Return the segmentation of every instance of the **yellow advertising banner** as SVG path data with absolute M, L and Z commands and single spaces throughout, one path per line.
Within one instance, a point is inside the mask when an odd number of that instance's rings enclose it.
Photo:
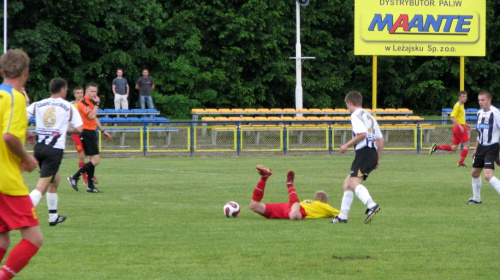
M 423 56 L 485 56 L 486 38 L 486 0 L 355 0 L 355 34 L 354 47 L 355 55 Z

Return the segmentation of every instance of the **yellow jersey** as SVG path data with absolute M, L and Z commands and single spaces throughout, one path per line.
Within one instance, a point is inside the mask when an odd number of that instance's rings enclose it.
M 25 142 L 28 122 L 26 112 L 26 100 L 23 94 L 22 94 L 9 85 L 1 84 L 0 87 L 0 128 L 2 135 L 8 133 L 20 139 L 24 146 Z M 21 159 L 14 154 L 7 146 L 6 142 L 0 136 L 0 193 L 11 196 L 24 196 L 29 195 L 29 189 L 25 186 L 20 169 L 20 165 Z
M 450 117 L 454 117 L 457 120 L 459 124 L 465 125 L 466 121 L 465 115 L 465 111 L 464 104 L 460 104 L 460 102 L 457 102 L 454 106 L 452 112 L 451 111 Z
M 300 204 L 305 211 L 306 213 L 306 217 L 304 218 L 325 218 L 337 216 L 340 212 L 339 210 L 333 207 L 328 204 L 321 201 L 314 200 L 305 200 L 301 202 L 300 203 Z

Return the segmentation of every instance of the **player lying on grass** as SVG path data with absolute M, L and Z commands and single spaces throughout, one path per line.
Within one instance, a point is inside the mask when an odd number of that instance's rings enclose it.
M 301 220 L 305 218 L 325 218 L 337 216 L 340 212 L 340 211 L 327 204 L 328 195 L 323 191 L 317 191 L 314 196 L 314 200 L 305 200 L 300 203 L 298 197 L 293 185 L 294 179 L 294 173 L 292 170 L 288 171 L 286 185 L 288 189 L 289 199 L 289 203 L 262 203 L 261 201 L 264 195 L 264 190 L 268 179 L 272 174 L 271 170 L 261 165 L 257 165 L 256 167 L 261 177 L 254 190 L 250 206 L 251 210 L 269 219 L 278 219 Z

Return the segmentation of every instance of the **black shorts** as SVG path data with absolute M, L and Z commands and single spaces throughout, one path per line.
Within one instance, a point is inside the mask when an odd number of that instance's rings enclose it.
M 80 136 L 85 155 L 88 156 L 98 155 L 99 154 L 98 141 L 96 131 L 92 130 L 83 130 Z
M 45 144 L 37 143 L 34 148 L 34 157 L 38 160 L 40 169 L 40 178 L 52 177 L 51 183 L 58 171 L 63 157 L 63 150 L 54 148 Z
M 476 152 L 475 156 L 473 160 L 473 165 L 472 163 L 473 168 L 476 168 L 495 169 L 495 164 L 496 160 L 498 163 L 499 153 L 500 147 L 498 143 L 489 146 L 485 146 L 479 145 Z
M 366 147 L 356 151 L 356 155 L 351 167 L 350 177 L 363 177 L 365 181 L 371 171 L 374 170 L 378 163 L 378 154 L 376 149 Z

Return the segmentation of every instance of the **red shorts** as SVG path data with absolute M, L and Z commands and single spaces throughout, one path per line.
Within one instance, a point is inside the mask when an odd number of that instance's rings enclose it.
M 39 225 L 36 210 L 29 196 L 10 196 L 0 193 L 0 232 L 7 232 L 13 230 L 19 229 L 25 227 L 30 227 Z
M 82 141 L 81 143 L 80 135 L 78 134 L 72 134 L 73 141 L 76 149 L 78 153 L 79 153 L 83 152 Z
M 462 133 L 459 126 L 455 125 L 453 128 L 453 138 L 452 143 L 453 145 L 457 145 L 464 142 L 468 142 L 470 139 L 469 134 L 466 129 L 465 126 L 461 126 L 465 129 L 464 130 Z
M 289 214 L 291 210 L 290 204 L 288 203 L 264 203 L 266 207 L 265 214 L 264 212 L 263 216 L 269 219 L 290 219 Z M 300 211 L 302 215 L 302 219 L 304 219 L 306 215 L 306 213 L 303 207 L 301 205 L 300 210 Z

